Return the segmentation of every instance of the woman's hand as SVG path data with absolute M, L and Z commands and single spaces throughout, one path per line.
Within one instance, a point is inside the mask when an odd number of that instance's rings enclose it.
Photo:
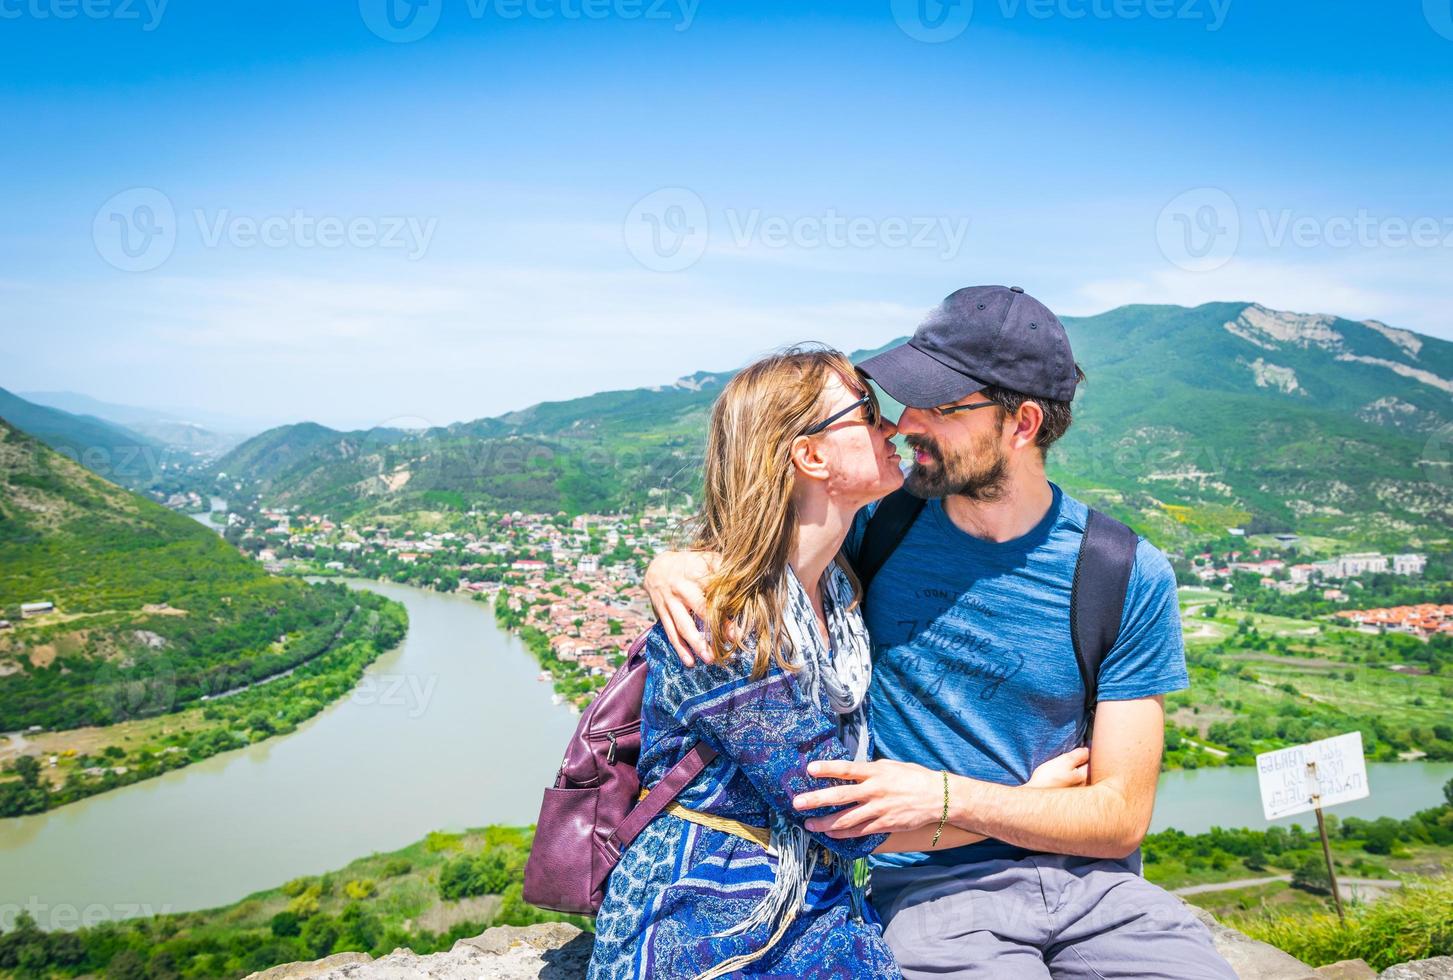
M 673 551 L 660 554 L 649 565 L 643 582 L 656 615 L 683 665 L 692 668 L 698 659 L 709 664 L 714 659 L 696 623 L 694 616 L 704 616 L 706 609 L 704 585 L 719 563 L 719 558 L 714 552 Z
M 1024 785 L 1040 788 L 1072 788 L 1088 784 L 1090 750 L 1086 747 L 1080 747 L 1046 761 L 1034 770 L 1029 781 Z

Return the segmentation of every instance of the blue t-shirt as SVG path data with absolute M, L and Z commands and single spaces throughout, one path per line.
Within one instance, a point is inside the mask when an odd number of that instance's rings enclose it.
M 974 537 L 951 523 L 939 499 L 928 500 L 907 535 L 875 577 L 863 604 L 875 657 L 869 709 L 878 755 L 1002 784 L 1022 785 L 1039 764 L 1074 747 L 1084 708 L 1084 691 L 1071 638 L 1069 615 L 1072 581 L 1089 508 L 1052 485 L 1053 501 L 1042 521 L 1024 536 L 1001 544 Z M 1141 538 L 1129 583 L 1119 637 L 1099 668 L 1098 698 L 1102 701 L 1139 699 L 1188 687 L 1174 575 L 1164 554 Z M 888 866 L 948 865 L 1030 853 L 1002 842 L 990 840 L 937 852 L 877 855 L 873 862 Z M 856 557 L 870 510 L 861 511 L 844 547 L 849 558 Z

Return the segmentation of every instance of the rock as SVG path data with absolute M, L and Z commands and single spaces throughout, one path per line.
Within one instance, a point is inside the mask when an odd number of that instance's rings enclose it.
M 321 975 L 332 969 L 351 964 L 368 963 L 373 959 L 369 954 L 361 952 L 340 952 L 316 961 L 280 965 L 261 972 L 251 974 L 246 980 L 298 980 Z
M 546 923 L 525 927 L 497 926 L 475 937 L 458 940 L 447 953 L 420 955 L 402 947 L 375 961 L 364 953 L 344 953 L 308 963 L 289 964 L 251 975 L 247 980 L 415 980 L 420 977 L 441 980 L 575 980 L 583 979 L 590 956 L 593 937 L 566 923 Z
M 1440 956 L 1429 959 L 1395 965 L 1380 973 L 1380 980 L 1453 980 L 1453 956 Z
M 524 927 L 502 926 L 491 928 L 478 936 L 458 940 L 454 947 L 469 946 L 491 955 L 504 955 L 517 945 L 521 944 L 543 951 L 562 949 L 572 941 L 583 935 L 580 929 L 567 923 L 551 922 Z M 587 952 L 585 959 L 588 960 L 590 942 L 586 942 Z
M 523 927 L 504 926 L 491 928 L 478 936 L 458 940 L 448 952 L 423 955 L 402 948 L 376 960 L 363 953 L 340 953 L 317 961 L 279 966 L 250 976 L 246 980 L 417 980 L 582 980 L 590 958 L 593 937 L 566 923 L 546 923 Z M 1453 980 L 1453 956 L 1393 966 L 1378 976 L 1363 960 L 1344 961 L 1315 970 L 1286 953 L 1218 923 L 1208 912 L 1192 906 L 1194 913 L 1211 931 L 1218 951 L 1228 960 L 1240 980 Z
M 1319 974 L 1303 962 L 1268 944 L 1260 942 L 1221 924 L 1208 912 L 1191 904 L 1190 909 L 1210 930 L 1217 950 L 1228 962 L 1241 980 L 1319 980 Z

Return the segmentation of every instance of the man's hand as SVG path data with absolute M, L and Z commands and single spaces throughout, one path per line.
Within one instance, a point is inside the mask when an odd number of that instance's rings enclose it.
M 945 810 L 942 773 L 914 764 L 888 760 L 867 762 L 823 761 L 808 764 L 808 774 L 814 777 L 847 780 L 847 784 L 799 794 L 794 800 L 794 807 L 800 811 L 857 804 L 834 815 L 809 819 L 805 824 L 808 830 L 839 838 L 913 830 L 938 824 Z
M 868 762 L 813 762 L 807 767 L 810 776 L 846 780 L 849 784 L 801 794 L 793 802 L 798 811 L 852 804 L 857 805 L 832 816 L 810 819 L 806 825 L 809 830 L 825 832 L 835 838 L 914 830 L 937 825 L 943 815 L 943 774 L 917 765 L 887 760 Z M 1083 787 L 1088 781 L 1089 748 L 1080 747 L 1046 761 L 1037 768 L 1026 785 L 1043 788 Z
M 720 562 L 716 553 L 684 551 L 661 552 L 649 565 L 643 582 L 656 615 L 679 658 L 686 667 L 693 667 L 698 659 L 709 664 L 714 659 L 693 616 L 703 616 L 707 610 L 703 586 Z

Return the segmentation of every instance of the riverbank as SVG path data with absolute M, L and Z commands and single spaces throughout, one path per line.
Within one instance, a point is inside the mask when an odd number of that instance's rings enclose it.
M 315 637 L 295 641 L 294 645 L 311 644 L 288 669 L 214 695 L 205 695 L 185 708 L 111 725 L 38 733 L 14 733 L 0 748 L 0 761 L 14 777 L 0 784 L 0 817 L 16 817 L 39 813 L 183 768 L 212 756 L 287 734 L 353 689 L 369 664 L 401 641 L 409 624 L 403 606 L 377 595 L 359 594 L 339 622 L 325 628 Z M 155 671 L 147 698 L 168 684 L 167 666 L 163 661 Z
M 354 686 L 284 738 L 269 738 L 152 779 L 85 799 L 53 812 L 0 821 L 0 909 L 35 903 L 49 909 L 85 910 L 92 920 L 216 907 L 298 875 L 323 873 L 364 854 L 398 848 L 437 828 L 457 829 L 491 823 L 518 825 L 532 821 L 575 724 L 566 709 L 552 704 L 549 686 L 536 680 L 540 670 L 518 640 L 496 628 L 489 608 L 468 598 L 400 585 L 349 581 L 353 593 L 375 593 L 405 606 L 410 626 L 401 643 L 372 662 Z
M 1294 824 L 1290 829 L 1276 826 L 1265 829 L 1219 829 L 1195 836 L 1172 829 L 1148 835 L 1142 847 L 1146 877 L 1221 918 L 1332 914 L 1331 888 L 1317 831 Z M 1453 781 L 1444 786 L 1442 802 L 1402 820 L 1386 817 L 1368 820 L 1331 813 L 1327 818 L 1330 849 L 1340 889 L 1346 902 L 1369 903 L 1396 896 L 1404 881 L 1420 878 L 1444 878 L 1453 873 Z

